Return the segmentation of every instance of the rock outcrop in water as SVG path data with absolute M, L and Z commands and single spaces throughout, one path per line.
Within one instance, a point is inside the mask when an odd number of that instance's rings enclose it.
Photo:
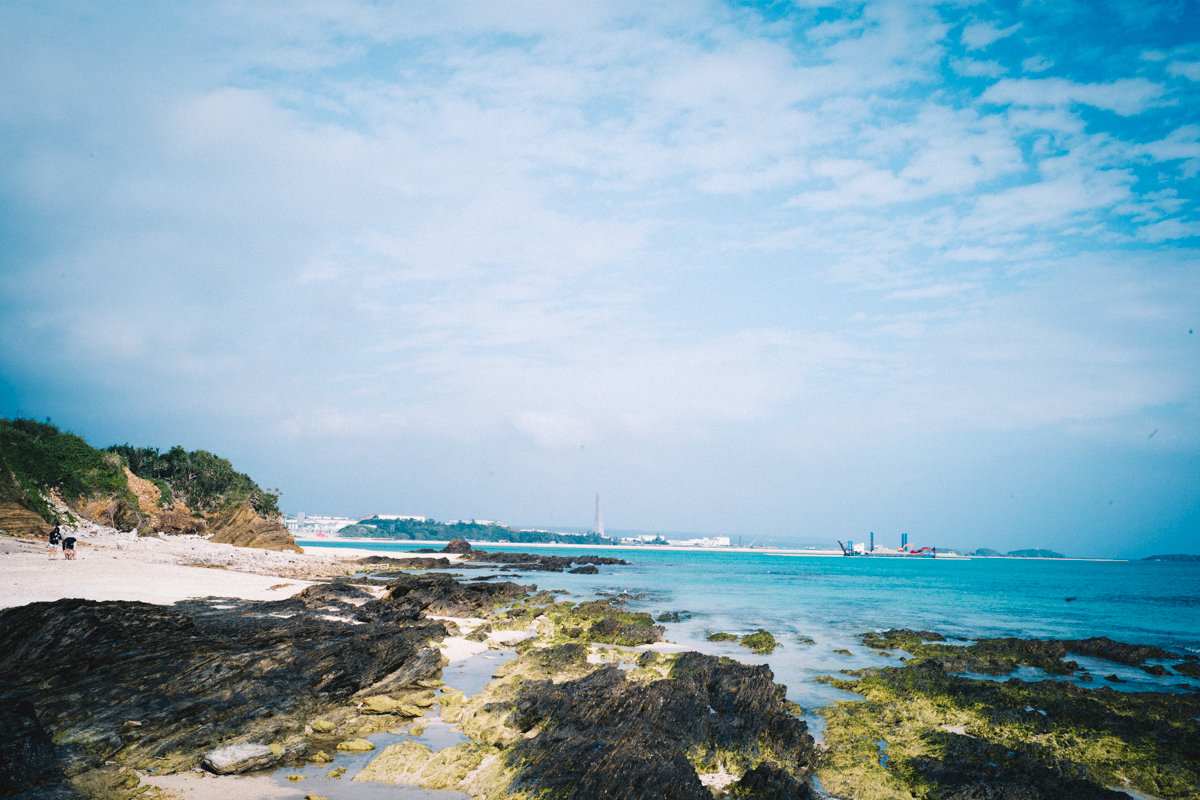
M 1189 658 L 1154 646 L 1129 645 L 1103 636 L 1080 640 L 1051 640 L 1008 638 L 982 639 L 970 645 L 963 646 L 944 644 L 945 638 L 935 632 L 892 629 L 880 633 L 865 633 L 859 638 L 866 647 L 882 650 L 901 648 L 920 658 L 937 660 L 944 671 L 998 675 L 1009 674 L 1021 665 L 1037 667 L 1050 674 L 1071 674 L 1079 668 L 1076 662 L 1063 660 L 1070 653 L 1094 657 L 1130 666 L 1140 666 L 1148 659 L 1170 659 Z M 1195 655 L 1187 660 L 1198 660 Z

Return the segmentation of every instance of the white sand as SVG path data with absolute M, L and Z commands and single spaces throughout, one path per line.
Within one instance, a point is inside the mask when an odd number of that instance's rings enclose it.
M 355 556 L 270 551 L 213 543 L 199 536 L 144 537 L 84 521 L 78 528 L 63 528 L 78 539 L 75 559 L 49 559 L 43 542 L 4 537 L 0 553 L 0 608 L 72 597 L 95 600 L 134 600 L 158 604 L 170 604 L 184 599 L 214 596 L 259 600 L 284 599 L 313 583 L 308 578 L 345 574 L 356 567 L 347 562 Z
M 141 775 L 143 785 L 156 786 L 165 791 L 172 797 L 184 800 L 260 800 L 273 800 L 277 798 L 303 798 L 306 793 L 302 783 L 295 785 L 279 785 L 270 775 L 232 776 L 218 776 L 194 771 L 166 776 L 155 776 Z

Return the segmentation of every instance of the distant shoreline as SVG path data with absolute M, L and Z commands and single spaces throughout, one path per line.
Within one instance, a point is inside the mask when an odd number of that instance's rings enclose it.
M 472 547 L 483 549 L 494 547 L 523 549 L 545 547 L 611 551 L 615 550 L 633 551 L 734 553 L 800 557 L 845 558 L 841 551 L 773 548 L 723 547 L 684 547 L 665 545 L 609 545 L 546 543 L 506 543 L 486 541 L 470 541 Z M 335 547 L 339 549 L 350 549 L 366 544 L 400 547 L 445 547 L 449 541 L 404 540 L 369 538 L 335 538 L 294 536 L 299 546 Z M 1132 559 L 1064 557 L 1055 558 L 1012 556 L 976 556 L 957 554 L 953 555 L 939 555 L 937 559 L 919 559 L 949 561 L 976 560 L 1051 561 L 1127 562 Z

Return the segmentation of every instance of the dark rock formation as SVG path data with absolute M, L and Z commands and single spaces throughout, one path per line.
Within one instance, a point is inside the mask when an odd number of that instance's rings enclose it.
M 0 796 L 5 798 L 17 796 L 33 799 L 72 798 L 76 796 L 69 786 L 54 743 L 39 722 L 32 704 L 27 701 L 16 702 L 4 698 L 0 703 Z
M 471 552 L 472 548 L 469 542 L 464 539 L 452 539 L 441 552 L 450 553 L 467 553 Z
M 0 701 L 31 703 L 59 746 L 70 748 L 82 774 L 72 780 L 80 786 L 108 760 L 116 760 L 122 769 L 154 769 L 167 772 L 194 767 L 205 753 L 221 745 L 243 742 L 280 743 L 301 732 L 307 719 L 361 692 L 437 675 L 442 656 L 426 644 L 445 635 L 443 623 L 421 620 L 418 605 L 375 600 L 358 607 L 338 599 L 359 591 L 353 587 L 319 586 L 302 593 L 308 595 L 277 602 L 251 602 L 214 598 L 164 607 L 134 602 L 97 602 L 72 599 L 5 609 L 0 614 Z M 332 610 L 369 623 L 358 625 L 326 619 Z
M 602 668 L 581 679 L 557 684 L 550 681 L 527 681 L 521 686 L 510 721 L 522 732 L 544 725 L 541 732 L 506 751 L 507 764 L 519 771 L 512 788 L 583 800 L 620 797 L 624 800 L 711 800 L 712 795 L 700 782 L 695 765 L 715 769 L 717 762 L 748 771 L 767 761 L 794 780 L 805 777 L 817 754 L 804 722 L 789 714 L 784 687 L 774 683 L 771 671 L 765 666 L 754 667 L 695 653 L 683 653 L 675 660 L 670 679 L 644 683 L 630 682 L 618 667 Z M 806 794 L 784 795 L 806 798 Z
M 820 796 L 809 783 L 799 781 L 790 774 L 769 763 L 763 763 L 747 773 L 736 783 L 730 787 L 729 797 L 733 800 L 819 800 Z
M 933 643 L 946 640 L 935 632 L 892 629 L 879 634 L 867 632 L 860 637 L 863 644 L 874 649 L 903 648 L 919 658 L 936 660 L 946 672 L 971 672 L 987 674 L 1008 674 L 1021 665 L 1035 666 L 1053 674 L 1069 674 L 1079 669 L 1077 662 L 1064 660 L 1068 653 L 1090 656 L 1132 666 L 1139 666 L 1147 659 L 1162 659 L 1179 658 L 1177 654 L 1153 646 L 1131 645 L 1101 637 L 1078 640 L 1051 640 L 1008 638 L 982 639 L 971 645 L 957 646 Z
M 513 570 L 542 571 L 554 571 L 559 572 L 571 569 L 573 564 L 588 565 L 629 565 L 630 562 L 618 558 L 584 555 L 566 557 L 525 553 L 499 552 L 491 552 L 475 549 L 463 554 L 462 561 L 471 561 L 492 564 L 508 564 Z
M 594 565 L 585 565 L 569 570 L 570 574 L 598 574 L 599 570 Z
M 940 757 L 922 756 L 907 761 L 899 769 L 919 776 L 932 790 L 928 795 L 949 800 L 1128 800 L 1129 795 L 1100 786 L 1086 778 L 1087 771 L 1071 764 L 1059 764 L 1054 769 L 1039 761 L 1028 752 L 972 737 L 956 735 L 939 731 L 927 733 L 926 740 L 940 753 Z
M 261 518 L 247 505 L 235 505 L 215 513 L 208 517 L 207 523 L 212 533 L 209 541 L 232 544 L 241 547 L 252 547 L 276 551 L 289 550 L 297 552 L 303 552 L 287 529 L 277 521 Z
M 476 582 L 461 584 L 449 576 L 439 575 L 409 576 L 403 575 L 389 583 L 384 599 L 386 603 L 403 604 L 434 615 L 465 617 L 481 616 L 494 610 L 496 606 L 513 599 L 518 595 L 537 590 L 535 585 L 520 585 L 510 582 L 488 583 Z

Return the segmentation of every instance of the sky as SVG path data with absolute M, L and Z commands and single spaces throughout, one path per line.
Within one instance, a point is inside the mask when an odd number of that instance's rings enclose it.
M 787 544 L 853 539 L 1001 549 L 1047 547 L 1073 556 L 1132 557 L 1200 549 L 1200 56 L 1200 5 L 1193 2 L 860 3 L 604 2 L 27 2 L 0 0 L 0 415 L 48 418 L 99 446 L 116 443 L 212 450 L 281 495 L 284 511 L 346 515 L 400 513 L 538 526 L 588 526 L 600 491 L 609 528 L 691 531 Z

